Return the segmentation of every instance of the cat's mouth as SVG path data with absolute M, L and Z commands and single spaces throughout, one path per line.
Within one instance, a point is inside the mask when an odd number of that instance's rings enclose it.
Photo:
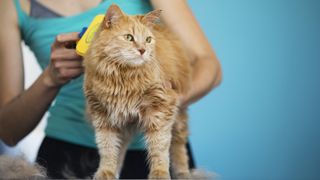
M 146 62 L 143 57 L 139 57 L 141 58 L 136 58 L 128 59 L 128 63 L 130 63 L 130 65 L 137 66 L 144 64 Z
M 128 53 L 122 52 L 123 59 L 124 59 L 126 64 L 127 62 L 130 65 L 134 66 L 138 66 L 143 64 L 148 61 L 147 56 L 146 58 L 146 54 L 134 53 Z

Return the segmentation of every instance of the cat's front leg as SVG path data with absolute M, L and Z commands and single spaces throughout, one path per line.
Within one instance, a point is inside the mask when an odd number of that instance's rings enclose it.
M 150 171 L 149 175 L 149 179 L 170 179 L 170 174 L 169 170 L 170 162 L 169 150 L 171 142 L 172 132 L 172 128 L 177 112 L 177 99 L 174 93 L 171 97 L 170 95 L 163 93 L 162 89 L 157 89 L 157 91 L 152 91 L 148 94 L 152 97 L 145 96 L 146 100 L 145 102 L 146 106 L 142 109 L 141 113 L 143 120 L 143 124 L 145 132 L 145 136 L 148 153 Z
M 102 128 L 96 129 L 96 142 L 99 150 L 100 158 L 99 168 L 98 169 L 94 176 L 94 179 L 116 179 L 118 162 L 119 151 L 120 143 L 121 145 L 120 131 L 115 128 L 106 127 Z
M 180 110 L 172 129 L 172 140 L 170 149 L 170 153 L 172 169 L 173 174 L 174 178 L 181 179 L 192 179 L 191 174 L 189 168 L 189 162 L 188 164 L 189 158 L 187 152 L 186 143 L 187 145 L 188 129 L 188 121 L 187 123 L 188 118 L 186 110 Z
M 145 134 L 148 153 L 150 171 L 149 175 L 149 179 L 170 179 L 169 167 L 170 165 L 169 150 L 171 139 L 171 125 L 168 124 L 168 125 L 160 127 L 156 130 L 152 130 L 152 129 L 147 130 Z
M 124 161 L 125 156 L 126 154 L 127 148 L 136 131 L 135 127 L 129 126 L 128 126 L 126 130 L 121 134 L 121 143 L 119 155 L 118 160 L 117 174 L 120 176 L 120 175 Z

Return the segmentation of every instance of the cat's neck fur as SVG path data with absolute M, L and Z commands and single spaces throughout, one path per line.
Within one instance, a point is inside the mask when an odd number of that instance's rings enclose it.
M 96 66 L 95 78 L 96 78 L 110 85 L 110 88 L 114 87 L 115 88 L 121 86 L 128 86 L 129 81 L 131 85 L 135 85 L 138 87 L 131 87 L 133 91 L 136 88 L 140 89 L 144 89 L 151 85 L 155 83 L 161 82 L 161 74 L 159 66 L 155 61 L 149 62 L 142 65 L 136 66 L 135 67 L 121 64 L 115 61 L 111 63 L 106 59 L 109 57 L 105 57 L 99 62 L 104 62 L 100 66 Z

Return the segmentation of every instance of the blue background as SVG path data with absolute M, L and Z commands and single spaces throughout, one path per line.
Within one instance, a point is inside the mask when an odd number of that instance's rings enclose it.
M 320 0 L 189 0 L 189 4 L 211 43 L 222 65 L 224 75 L 222 84 L 202 100 L 191 106 L 191 140 L 197 164 L 201 167 L 214 171 L 220 175 L 222 179 L 320 179 L 320 79 Z

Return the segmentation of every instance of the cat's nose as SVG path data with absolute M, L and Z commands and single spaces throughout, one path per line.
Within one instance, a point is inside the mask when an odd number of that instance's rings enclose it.
M 143 55 L 145 51 L 145 49 L 141 49 L 143 48 L 137 50 L 139 51 L 141 55 Z

